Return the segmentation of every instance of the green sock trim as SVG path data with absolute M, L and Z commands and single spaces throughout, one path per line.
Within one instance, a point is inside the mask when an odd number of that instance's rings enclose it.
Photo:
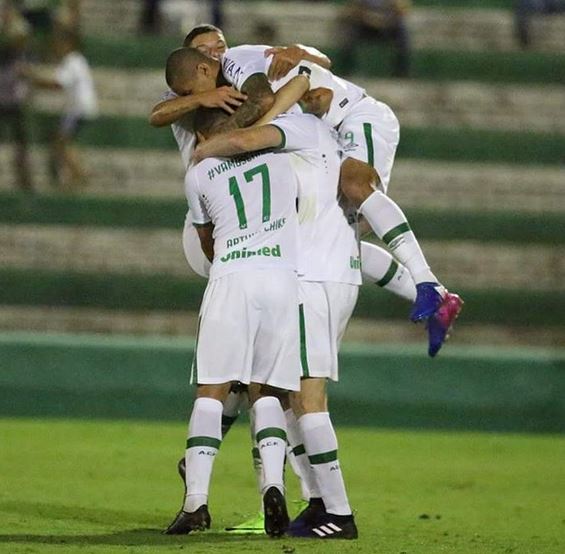
M 299 319 L 300 341 L 300 350 L 301 364 L 303 377 L 309 377 L 309 371 L 307 351 L 306 338 L 305 322 L 303 304 L 299 304 Z
M 292 449 L 292 453 L 293 453 L 295 457 L 297 457 L 306 453 L 305 448 L 303 444 L 299 444 L 301 445 L 298 445 Z
M 287 440 L 286 432 L 282 429 L 274 427 L 269 427 L 263 429 L 257 433 L 256 438 L 257 443 L 266 438 L 279 438 L 285 441 Z
M 382 238 L 383 242 L 387 245 L 400 235 L 407 232 L 411 231 L 410 225 L 406 222 L 393 228 L 385 234 Z
M 257 447 L 253 447 L 252 450 L 252 456 L 254 460 L 256 460 L 260 459 L 260 453 L 258 448 Z
M 200 436 L 190 437 L 187 441 L 186 448 L 200 447 L 209 447 L 219 449 L 221 444 L 221 440 L 212 437 Z
M 398 265 L 393 259 L 387 271 L 383 277 L 383 278 L 376 282 L 376 283 L 379 287 L 383 287 L 387 285 L 392 279 L 396 273 L 398 268 Z
M 374 167 L 374 148 L 372 136 L 372 125 L 369 123 L 363 123 L 364 134 L 365 138 L 367 147 L 368 157 L 367 163 L 372 167 Z
M 337 460 L 337 456 L 338 450 L 327 452 L 314 455 L 308 457 L 310 464 L 314 465 L 328 463 L 333 462 Z

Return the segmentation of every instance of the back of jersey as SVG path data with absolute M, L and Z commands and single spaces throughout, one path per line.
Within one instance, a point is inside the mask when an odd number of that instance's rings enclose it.
M 298 222 L 296 212 L 297 180 L 291 165 L 291 157 L 286 152 L 273 153 L 261 153 L 233 159 L 210 158 L 189 169 L 185 181 L 185 190 L 195 225 L 204 225 L 211 222 L 214 226 L 214 258 L 210 273 L 210 280 L 229 273 L 249 269 L 272 269 L 277 268 L 296 271 L 297 265 Z
M 358 243 L 355 230 L 349 224 L 337 200 L 341 160 L 340 151 L 334 131 L 316 117 L 305 115 L 282 115 L 271 123 L 281 129 L 286 138 L 285 148 L 293 152 L 293 166 L 298 179 L 300 253 L 299 258 L 299 277 L 303 280 L 320 282 L 325 281 L 347 283 L 357 285 L 361 284 L 360 264 Z

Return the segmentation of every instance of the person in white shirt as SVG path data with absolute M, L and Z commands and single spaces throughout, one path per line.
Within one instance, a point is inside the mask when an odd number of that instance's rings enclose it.
M 185 180 L 186 195 L 203 250 L 211 263 L 209 282 L 202 301 L 196 347 L 192 371 L 192 382 L 197 384 L 197 396 L 190 419 L 186 453 L 186 492 L 183 506 L 165 533 L 170 534 L 185 534 L 210 527 L 208 492 L 213 463 L 222 439 L 221 423 L 223 406 L 233 382 L 248 385 L 253 433 L 261 458 L 263 470 L 262 490 L 266 533 L 272 537 L 286 533 L 289 523 L 284 494 L 283 470 L 286 451 L 286 425 L 284 413 L 278 398 L 285 392 L 300 390 L 298 282 L 298 219 L 296 211 L 298 180 L 290 154 L 283 152 L 265 152 L 232 159 L 211 158 L 190 167 Z M 211 137 L 215 131 L 214 124 L 230 116 L 217 109 L 197 111 L 193 125 L 204 137 Z
M 98 113 L 98 104 L 92 74 L 87 60 L 79 50 L 79 35 L 73 30 L 59 29 L 56 34 L 54 40 L 55 54 L 60 61 L 52 76 L 46 76 L 34 71 L 27 72 L 33 83 L 38 87 L 61 91 L 65 96 L 64 110 L 52 143 L 51 168 L 52 175 L 57 184 L 72 186 L 81 184 L 86 176 L 74 142 L 83 125 L 96 117 Z

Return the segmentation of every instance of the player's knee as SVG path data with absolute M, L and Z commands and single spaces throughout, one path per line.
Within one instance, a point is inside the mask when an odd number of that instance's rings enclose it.
M 358 160 L 349 158 L 341 165 L 340 182 L 340 186 L 343 193 L 355 206 L 359 207 L 376 189 L 380 181 L 375 169 L 367 164 Z

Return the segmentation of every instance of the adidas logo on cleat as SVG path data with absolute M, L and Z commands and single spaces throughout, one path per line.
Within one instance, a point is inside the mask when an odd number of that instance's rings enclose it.
M 330 522 L 326 525 L 322 525 L 318 527 L 313 528 L 312 531 L 318 535 L 319 537 L 323 537 L 335 534 L 337 532 L 342 532 L 343 530 L 342 528 Z

